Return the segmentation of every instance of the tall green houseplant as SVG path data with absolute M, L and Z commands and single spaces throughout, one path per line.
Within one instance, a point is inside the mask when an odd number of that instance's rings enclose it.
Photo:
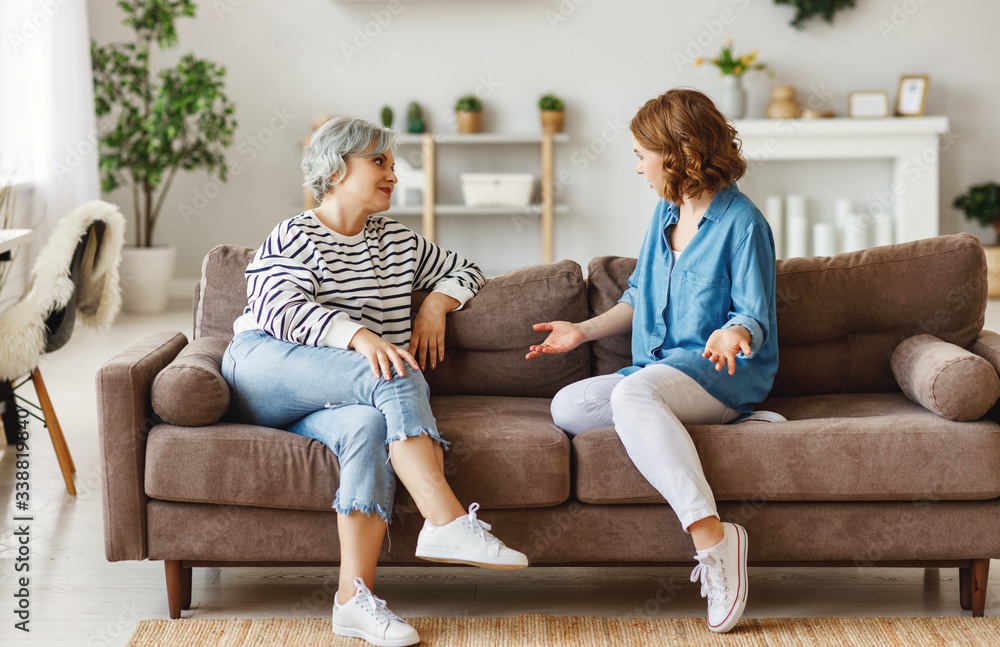
M 93 41 L 91 50 L 97 117 L 110 117 L 114 127 L 100 136 L 100 165 L 102 189 L 109 192 L 123 185 L 131 185 L 136 219 L 135 245 L 149 248 L 165 197 L 177 172 L 203 169 L 223 182 L 228 178 L 224 151 L 232 142 L 237 122 L 233 116 L 235 108 L 224 92 L 225 67 L 186 53 L 174 67 L 155 69 L 151 61 L 153 42 L 162 50 L 177 44 L 176 19 L 194 16 L 196 7 L 190 0 L 119 0 L 118 5 L 126 15 L 123 24 L 134 29 L 135 41 L 99 45 Z

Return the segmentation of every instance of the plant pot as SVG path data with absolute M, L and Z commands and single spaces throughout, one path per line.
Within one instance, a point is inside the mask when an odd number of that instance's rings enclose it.
M 480 132 L 481 124 L 481 112 L 462 111 L 456 111 L 457 125 L 457 129 L 459 133 L 476 133 Z
M 123 311 L 136 314 L 148 314 L 161 313 L 166 309 L 169 293 L 169 287 L 173 274 L 176 250 L 174 246 L 156 246 L 148 248 L 128 247 L 122 248 L 121 277 Z
M 742 85 L 742 77 L 735 75 L 723 75 L 722 89 L 718 108 L 730 119 L 739 119 L 744 117 L 746 109 L 746 92 Z
M 553 133 L 562 132 L 564 124 L 565 111 L 547 110 L 540 110 L 542 129 L 544 133 Z

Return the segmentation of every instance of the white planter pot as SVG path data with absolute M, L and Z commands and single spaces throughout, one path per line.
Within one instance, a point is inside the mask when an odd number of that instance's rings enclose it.
M 128 247 L 122 248 L 121 280 L 123 303 L 123 310 L 130 313 L 143 314 L 161 313 L 166 309 L 170 282 L 173 276 L 176 249 L 172 246 L 157 246 L 148 248 Z
M 719 107 L 725 115 L 731 119 L 739 119 L 744 117 L 746 109 L 746 93 L 742 85 L 742 77 L 734 75 L 724 75 L 722 81 L 722 87 L 719 104 Z

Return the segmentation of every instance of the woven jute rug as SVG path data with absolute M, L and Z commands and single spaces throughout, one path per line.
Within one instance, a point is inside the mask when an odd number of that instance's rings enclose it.
M 941 617 L 937 618 L 789 618 L 743 619 L 731 633 L 723 635 L 712 634 L 707 628 L 704 618 L 675 618 L 653 619 L 584 617 L 559 617 L 544 615 L 518 615 L 509 617 L 479 618 L 431 617 L 406 619 L 420 632 L 421 646 L 500 647 L 628 647 L 682 645 L 714 647 L 889 646 L 907 647 L 924 646 L 947 647 L 1000 646 L 1000 618 Z M 332 635 L 329 618 L 285 619 L 217 619 L 141 620 L 128 642 L 128 647 L 275 647 L 282 646 L 363 647 L 364 641 Z

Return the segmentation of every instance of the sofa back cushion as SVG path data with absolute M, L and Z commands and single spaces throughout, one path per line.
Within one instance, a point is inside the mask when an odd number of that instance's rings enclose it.
M 776 297 L 779 349 L 779 366 L 771 396 L 856 392 L 898 391 L 890 365 L 891 353 L 904 338 L 925 333 L 970 350 L 984 324 L 987 292 L 985 256 L 979 241 L 967 233 L 932 238 L 829 257 L 796 258 L 777 261 Z M 593 260 L 590 267 L 590 305 L 596 315 L 618 302 L 636 260 L 605 257 Z M 594 343 L 594 374 L 610 372 L 630 363 L 629 340 L 624 335 L 615 345 Z
M 448 315 L 446 333 L 446 359 L 434 370 L 428 370 L 425 375 L 434 395 L 487 395 L 551 397 L 562 387 L 591 375 L 589 347 L 583 345 L 567 353 L 524 360 L 530 345 L 542 342 L 549 333 L 533 331 L 532 324 L 557 320 L 582 321 L 588 314 L 586 287 L 580 266 L 573 261 L 563 260 L 558 262 L 524 267 L 491 279 L 462 309 Z M 414 315 L 424 295 L 415 295 L 413 305 Z
M 194 315 L 194 338 L 213 337 L 233 339 L 233 323 L 243 312 L 247 304 L 247 286 L 244 272 L 257 251 L 253 248 L 225 245 L 219 245 L 208 252 L 203 261 L 201 282 L 195 286 Z
M 581 321 L 588 313 L 586 286 L 580 266 L 572 261 L 564 261 L 521 268 L 489 280 L 484 288 L 460 310 L 448 316 L 446 334 L 446 358 L 433 370 L 428 369 L 425 375 L 434 395 L 488 395 L 550 397 L 567 384 L 591 376 L 589 347 L 583 346 L 569 353 L 524 360 L 530 345 L 541 342 L 547 334 L 533 331 L 532 324 L 555 320 Z M 233 321 L 242 314 L 247 302 L 244 272 L 254 255 L 255 249 L 222 245 L 211 250 L 204 259 L 202 279 L 195 289 L 195 338 L 216 337 L 231 339 Z M 414 315 L 426 294 L 415 292 L 413 302 Z

